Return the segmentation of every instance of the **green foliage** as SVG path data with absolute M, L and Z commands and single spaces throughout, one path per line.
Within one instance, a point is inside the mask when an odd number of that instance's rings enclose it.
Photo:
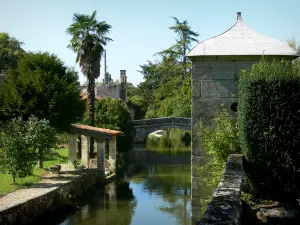
M 19 119 L 14 119 L 5 125 L 0 135 L 0 144 L 1 142 L 0 151 L 0 169 L 1 173 L 6 173 L 12 175 L 13 179 L 14 183 L 17 177 L 22 178 L 32 174 L 34 166 L 36 163 L 36 155 L 34 150 L 31 145 L 31 138 L 28 134 L 26 124 L 21 118 L 17 118 Z
M 240 141 L 242 150 L 253 171 L 258 177 L 257 182 L 263 182 L 265 186 L 272 187 L 272 192 L 275 194 L 284 190 L 294 195 L 298 192 L 300 185 L 300 163 L 299 159 L 300 133 L 300 116 L 299 112 L 300 104 L 300 70 L 298 66 L 286 61 L 278 61 L 268 62 L 263 60 L 253 65 L 251 70 L 244 70 L 240 78 L 239 84 L 238 124 Z
M 220 161 L 226 162 L 227 158 L 231 154 L 239 153 L 240 151 L 238 140 L 238 131 L 234 122 L 229 119 L 229 114 L 224 105 L 221 105 L 221 110 L 217 111 L 215 114 L 214 122 L 214 126 L 209 127 L 204 125 L 203 121 L 200 122 L 200 135 L 203 145 L 207 152 L 207 153 L 211 155 L 215 158 Z
M 126 104 L 122 101 L 118 99 L 108 98 L 102 99 L 96 103 L 95 112 L 95 126 L 98 127 L 111 129 L 115 130 L 119 130 L 123 132 L 125 136 L 123 137 L 118 137 L 117 141 L 118 141 L 117 147 L 119 152 L 128 150 L 131 146 L 134 134 L 134 129 L 129 111 Z M 84 123 L 87 124 L 88 122 L 88 117 L 86 114 L 84 118 Z
M 80 98 L 80 93 L 78 89 L 78 74 L 72 69 L 66 67 L 57 56 L 46 53 L 27 53 L 20 61 L 16 70 L 11 70 L 0 88 L 3 99 L 3 110 L 4 114 L 8 119 L 20 116 L 26 120 L 32 115 L 36 116 L 37 118 L 49 120 L 50 121 L 50 125 L 62 131 L 68 131 L 70 124 L 80 120 L 84 110 L 84 105 Z
M 238 141 L 238 133 L 234 122 L 229 119 L 229 115 L 227 111 L 222 104 L 220 109 L 215 113 L 214 124 L 213 126 L 206 126 L 201 120 L 200 125 L 200 132 L 199 134 L 201 138 L 202 147 L 205 151 L 206 158 L 208 159 L 208 162 L 204 162 L 204 165 L 200 165 L 198 169 L 198 173 L 202 176 L 201 182 L 205 185 L 216 188 L 222 177 L 225 167 L 227 158 L 231 154 L 240 153 Z
M 190 132 L 179 129 L 167 129 L 166 131 L 165 129 L 161 137 L 157 137 L 152 135 L 148 135 L 146 142 L 146 145 L 147 149 L 152 150 L 159 151 L 164 153 L 168 152 L 173 153 L 190 151 L 191 136 Z
M 187 60 L 185 56 L 187 52 L 188 50 L 189 52 L 192 43 L 194 42 L 198 42 L 197 38 L 196 40 L 195 38 L 199 36 L 199 34 L 191 30 L 191 28 L 186 20 L 181 22 L 175 17 L 171 17 L 175 20 L 175 25 L 168 28 L 175 32 L 175 35 L 176 33 L 178 40 L 177 38 L 176 43 L 169 48 L 158 53 L 160 54 L 168 57 L 169 56 L 175 56 L 178 60 L 182 62 L 185 67 L 184 70 L 184 75 L 180 78 L 185 78 L 187 74 L 187 68 L 188 70 L 187 64 Z
M 191 79 L 188 75 L 181 85 L 181 78 L 184 74 L 185 66 L 180 62 L 179 62 L 173 57 L 168 58 L 164 57 L 162 62 L 155 64 L 151 63 L 143 66 L 143 70 L 145 82 L 141 83 L 139 87 L 141 91 L 142 98 L 148 103 L 148 108 L 145 117 L 148 118 L 171 116 L 190 117 L 191 113 Z
M 5 72 L 11 69 L 15 69 L 17 66 L 19 60 L 25 52 L 21 47 L 23 43 L 15 38 L 8 35 L 10 34 L 2 32 L 1 34 L 0 32 L 0 73 L 1 75 L 2 71 Z
M 300 47 L 297 43 L 294 37 L 292 39 L 288 40 L 288 42 L 289 46 L 295 50 L 295 52 L 296 50 L 299 55 L 300 51 Z
M 30 147 L 35 150 L 39 161 L 39 167 L 43 169 L 43 161 L 44 155 L 45 155 L 50 152 L 52 148 L 55 148 L 58 141 L 58 137 L 55 129 L 51 127 L 49 121 L 48 121 L 44 119 L 40 120 L 38 118 L 31 116 L 26 123 L 28 136 L 30 143 Z
M 178 38 L 175 44 L 165 50 L 158 53 L 162 58 L 159 60 L 154 62 L 148 61 L 148 63 L 141 66 L 141 70 L 139 72 L 144 76 L 144 82 L 140 83 L 138 87 L 140 91 L 139 94 L 144 101 L 147 109 L 145 116 L 147 118 L 166 117 L 164 116 L 191 117 L 191 65 L 187 60 L 185 56 L 193 41 L 198 41 L 194 38 L 198 36 L 198 34 L 192 31 L 186 20 L 181 22 L 177 18 L 173 17 L 175 21 L 175 25 L 169 28 L 174 31 Z
M 104 75 L 104 77 L 102 81 L 102 85 L 103 83 L 104 85 L 113 83 L 113 80 L 110 73 L 106 72 Z

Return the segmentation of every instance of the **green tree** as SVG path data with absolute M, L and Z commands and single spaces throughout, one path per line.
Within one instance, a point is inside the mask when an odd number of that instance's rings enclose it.
M 20 58 L 25 52 L 21 47 L 23 43 L 15 38 L 16 37 L 12 37 L 7 33 L 3 32 L 1 33 L 0 34 L 0 74 L 4 72 L 6 73 L 9 69 L 13 69 L 17 67 L 18 62 Z
M 68 34 L 73 35 L 68 46 L 70 48 L 77 54 L 76 61 L 81 68 L 82 72 L 86 77 L 88 81 L 87 94 L 88 92 L 89 119 L 89 125 L 94 127 L 95 109 L 95 81 L 100 75 L 100 65 L 101 57 L 104 52 L 104 47 L 108 42 L 113 40 L 106 36 L 109 32 L 112 26 L 103 21 L 98 22 L 96 19 L 96 9 L 91 16 L 82 14 L 75 13 L 73 17 L 73 22 L 67 29 Z M 94 141 L 91 137 L 90 144 L 90 153 L 92 154 L 94 150 Z
M 50 126 L 50 122 L 44 119 L 40 120 L 38 118 L 34 117 L 30 117 L 28 121 L 27 122 L 27 131 L 30 142 L 31 148 L 35 149 L 37 155 L 39 168 L 43 168 L 43 163 L 44 155 L 48 152 L 50 152 L 52 148 L 55 148 L 58 141 L 58 137 L 56 132 L 54 128 Z
M 14 183 L 17 177 L 23 178 L 31 174 L 36 163 L 36 155 L 34 149 L 30 147 L 30 140 L 27 134 L 26 124 L 20 117 L 17 119 L 13 119 L 5 125 L 3 129 L 0 134 L 0 172 L 3 173 L 11 174 Z
M 177 18 L 173 17 L 175 21 L 175 26 L 168 27 L 177 34 L 176 43 L 170 47 L 158 53 L 162 58 L 159 60 L 154 62 L 148 61 L 148 63 L 140 66 L 142 68 L 139 72 L 143 75 L 144 81 L 138 85 L 140 95 L 142 99 L 145 99 L 147 111 L 145 115 L 146 118 L 167 116 L 190 117 L 191 113 L 191 64 L 185 57 L 186 53 L 190 49 L 193 42 L 197 42 L 196 38 L 200 35 L 192 30 L 187 21 L 179 21 Z
M 199 41 L 195 38 L 199 36 L 199 34 L 198 33 L 191 30 L 191 28 L 186 20 L 185 20 L 181 22 L 175 17 L 171 17 L 175 20 L 175 25 L 168 28 L 175 32 L 178 38 L 177 40 L 176 38 L 176 43 L 169 48 L 159 53 L 159 54 L 166 55 L 174 55 L 179 58 L 180 62 L 181 61 L 185 67 L 185 74 L 186 76 L 188 66 L 187 64 L 187 60 L 185 56 L 190 49 L 192 43 L 194 42 L 198 42 Z
M 7 119 L 21 116 L 25 121 L 32 115 L 33 115 L 40 119 L 45 119 L 50 121 L 50 125 L 56 128 L 60 131 L 68 131 L 71 123 L 81 120 L 84 110 L 84 103 L 80 99 L 80 93 L 78 87 L 78 74 L 71 68 L 66 67 L 57 56 L 46 53 L 26 53 L 19 62 L 17 69 L 9 71 L 5 80 L 2 84 L 0 90 L 3 100 L 3 113 Z
M 294 50 L 298 52 L 299 55 L 300 53 L 300 46 L 298 45 L 297 44 L 297 43 L 294 37 L 292 39 L 288 40 L 288 43 L 290 47 L 294 49 Z
M 134 128 L 132 122 L 131 116 L 126 103 L 118 99 L 114 99 L 109 97 L 102 99 L 96 103 L 95 112 L 95 126 L 98 127 L 106 128 L 110 129 L 119 130 L 123 132 L 125 136 L 123 137 L 118 137 L 118 147 L 118 151 L 123 151 L 127 150 L 131 146 L 134 135 Z M 88 118 L 89 117 L 85 116 L 84 123 L 88 124 Z M 119 148 L 121 146 L 123 148 Z
M 104 77 L 102 81 L 102 85 L 103 83 L 104 85 L 113 83 L 113 80 L 110 73 L 106 72 L 104 75 Z

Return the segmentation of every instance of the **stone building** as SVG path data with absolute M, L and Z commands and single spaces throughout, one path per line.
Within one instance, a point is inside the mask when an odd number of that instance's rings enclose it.
M 103 99 L 101 98 L 109 97 L 121 100 L 127 102 L 127 81 L 126 70 L 120 70 L 120 83 L 114 84 L 101 85 L 97 85 L 95 88 L 95 99 L 98 100 Z M 81 99 L 86 101 L 87 99 L 87 86 L 83 84 L 80 88 L 81 95 Z M 132 119 L 135 119 L 135 109 L 133 105 L 127 104 Z
M 114 84 L 101 85 L 97 85 L 95 88 L 95 98 L 98 99 L 109 97 L 119 99 L 125 101 L 127 100 L 127 81 L 126 70 L 120 70 L 120 83 Z M 87 86 L 85 85 L 80 86 L 80 87 L 82 99 L 87 99 Z
M 242 69 L 251 68 L 252 64 L 261 60 L 262 56 L 267 60 L 272 60 L 276 58 L 290 60 L 295 60 L 298 56 L 297 52 L 291 48 L 288 44 L 283 42 L 263 35 L 250 28 L 242 19 L 240 11 L 237 14 L 237 20 L 231 28 L 221 34 L 203 41 L 196 45 L 186 56 L 192 61 L 192 156 L 192 199 L 195 204 L 199 204 L 199 188 L 197 185 L 197 176 L 195 166 L 201 164 L 203 152 L 200 145 L 201 141 L 198 134 L 200 120 L 202 120 L 207 124 L 209 124 L 214 113 L 220 106 L 223 103 L 230 113 L 232 117 L 235 117 L 237 105 L 237 80 Z M 193 217 L 201 211 L 197 210 L 193 212 Z

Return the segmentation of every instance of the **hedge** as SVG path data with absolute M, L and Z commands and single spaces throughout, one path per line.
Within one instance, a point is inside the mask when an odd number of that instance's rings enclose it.
M 238 85 L 239 92 L 238 109 L 238 125 L 240 142 L 241 148 L 246 159 L 255 171 L 272 190 L 278 190 L 293 194 L 297 194 L 300 186 L 300 105 L 300 73 L 299 66 L 287 61 L 276 61 L 270 62 L 263 60 L 260 63 L 254 64 L 250 70 L 243 70 Z

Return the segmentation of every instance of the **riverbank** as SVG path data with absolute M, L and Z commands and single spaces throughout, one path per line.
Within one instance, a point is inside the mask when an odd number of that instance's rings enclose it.
M 63 205 L 72 205 L 76 204 L 76 199 L 86 192 L 93 186 L 98 183 L 102 183 L 105 184 L 112 181 L 115 177 L 115 174 L 106 173 L 105 180 L 101 182 L 101 176 L 97 169 L 72 170 L 66 166 L 62 166 L 62 171 L 58 174 L 50 174 L 44 177 L 38 182 L 32 186 L 9 193 L 7 195 L 0 197 L 0 225 L 27 224 L 32 222 L 37 218 L 47 212 L 52 210 L 56 207 Z
M 0 173 L 0 197 L 10 192 L 23 188 L 27 188 L 41 180 L 41 178 L 45 172 L 45 170 L 41 169 L 36 166 L 33 171 L 33 175 L 23 178 L 18 178 L 16 179 L 16 183 L 12 183 L 12 176 L 8 174 L 4 174 Z M 44 162 L 44 168 L 48 168 L 54 165 L 60 164 L 69 162 L 68 161 L 68 150 L 66 146 L 63 148 L 53 150 L 52 154 L 45 158 L 43 164 Z

